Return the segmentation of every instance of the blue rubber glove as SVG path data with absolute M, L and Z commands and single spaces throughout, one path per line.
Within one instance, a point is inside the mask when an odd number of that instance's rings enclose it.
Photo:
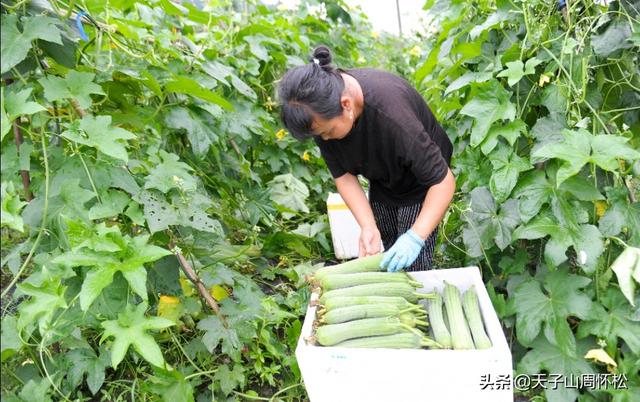
M 409 230 L 398 238 L 398 239 L 390 249 L 384 253 L 384 256 L 381 262 L 381 267 L 386 269 L 389 272 L 394 272 L 410 266 L 417 258 L 422 248 L 424 247 L 425 241 L 421 238 L 411 229 Z

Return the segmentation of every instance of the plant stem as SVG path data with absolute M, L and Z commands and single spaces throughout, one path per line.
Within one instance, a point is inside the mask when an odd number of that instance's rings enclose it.
M 0 295 L 1 298 L 4 298 L 17 282 L 29 263 L 34 254 L 37 247 L 45 230 L 47 217 L 49 188 L 49 169 L 46 142 L 44 132 L 41 135 L 41 141 L 45 171 L 45 188 L 44 201 L 41 226 L 35 241 L 30 250 L 29 254 L 12 280 L 5 288 Z

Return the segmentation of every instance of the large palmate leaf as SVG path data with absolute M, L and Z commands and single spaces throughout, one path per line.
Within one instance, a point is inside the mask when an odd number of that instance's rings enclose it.
M 89 218 L 93 220 L 111 217 L 122 213 L 130 201 L 130 197 L 122 191 L 114 190 L 109 190 L 101 193 L 101 202 L 96 204 L 89 209 Z
M 519 199 L 520 212 L 522 219 L 526 222 L 538 214 L 545 204 L 553 206 L 553 212 L 557 213 L 556 218 L 567 224 L 575 226 L 578 222 L 576 215 L 575 205 L 571 204 L 572 200 L 587 201 L 595 201 L 604 199 L 604 197 L 598 190 L 591 181 L 580 175 L 573 176 L 565 181 L 557 189 L 552 178 L 548 178 L 548 174 L 554 175 L 552 171 L 546 172 L 539 170 L 535 170 L 522 174 L 513 192 L 513 196 Z
M 4 104 L 5 111 L 9 120 L 7 123 L 9 124 L 19 116 L 30 115 L 47 110 L 37 102 L 29 101 L 33 88 L 26 88 L 16 92 L 8 90 L 5 97 Z
M 244 375 L 245 370 L 241 364 L 235 364 L 232 371 L 229 369 L 227 365 L 222 365 L 219 367 L 219 371 L 215 373 L 214 379 L 220 386 L 220 387 L 225 396 L 226 395 L 230 394 L 232 390 L 239 386 L 244 386 L 246 380 L 245 373 Z
M 0 226 L 10 228 L 20 232 L 24 232 L 23 224 L 23 220 L 21 216 L 21 211 L 28 203 L 21 200 L 15 189 L 13 182 L 2 182 L 1 187 L 1 205 Z
M 481 147 L 482 152 L 487 155 L 490 154 L 499 142 L 499 137 L 504 137 L 512 148 L 516 141 L 527 129 L 526 125 L 523 121 L 518 119 L 503 125 L 496 124 L 491 127 L 484 141 L 482 142 Z
M 66 131 L 61 135 L 74 142 L 92 147 L 105 154 L 114 158 L 127 162 L 128 160 L 128 154 L 126 150 L 127 141 L 136 138 L 134 134 L 122 128 L 111 126 L 112 116 L 95 116 L 86 115 L 78 124 L 74 124 Z
M 24 18 L 22 21 L 22 33 L 17 26 L 18 20 L 17 15 L 2 13 L 1 34 L 2 38 L 1 45 L 1 55 L 2 53 L 0 73 L 4 74 L 27 57 L 28 53 L 31 49 L 31 42 L 36 39 L 62 44 L 59 27 L 60 20 L 42 15 Z
M 534 167 L 525 159 L 517 155 L 511 147 L 504 146 L 491 153 L 489 157 L 493 168 L 493 172 L 490 181 L 490 189 L 497 203 L 501 203 L 507 199 L 518 181 L 519 174 Z
M 581 224 L 573 226 L 565 226 L 560 224 L 557 219 L 545 212 L 528 223 L 517 228 L 513 233 L 513 239 L 537 239 L 550 236 L 550 239 L 546 242 L 544 255 L 548 263 L 554 266 L 558 266 L 568 259 L 566 252 L 569 247 L 573 247 L 577 255 L 577 262 L 587 273 L 591 273 L 595 268 L 598 258 L 602 253 L 604 249 L 604 245 L 602 235 L 596 226 L 585 224 Z
M 502 120 L 514 120 L 516 111 L 515 107 L 510 100 L 511 94 L 502 87 L 495 79 L 488 83 L 478 84 L 473 87 L 476 91 L 472 99 L 465 104 L 460 113 L 474 118 L 474 125 L 471 134 L 471 144 L 473 147 L 480 145 L 487 135 L 489 130 L 495 122 Z
M 562 349 L 548 341 L 544 336 L 540 335 L 537 339 L 530 344 L 531 349 L 526 354 L 517 365 L 517 372 L 520 373 L 530 375 L 541 373 L 557 374 L 562 375 L 566 378 L 579 378 L 584 374 L 595 374 L 595 371 L 587 361 L 581 357 L 585 355 L 588 349 L 594 345 L 590 342 L 584 341 L 578 341 L 576 345 L 576 349 L 575 353 L 569 354 L 565 353 Z M 545 387 L 544 394 L 549 402 L 571 402 L 575 401 L 579 394 L 578 389 L 565 387 L 563 381 L 556 388 L 550 385 Z
M 180 130 L 185 130 L 190 143 L 193 150 L 196 155 L 202 155 L 206 153 L 211 145 L 217 142 L 219 137 L 217 133 L 213 130 L 214 122 L 211 115 L 199 109 L 194 108 L 174 107 L 169 110 L 165 117 L 165 122 L 168 127 Z
M 584 319 L 588 317 L 591 310 L 591 298 L 581 291 L 592 281 L 588 278 L 572 274 L 565 269 L 559 269 L 548 274 L 545 278 L 541 288 L 540 283 L 537 279 L 529 277 L 516 286 L 510 300 L 516 313 L 516 330 L 519 342 L 527 346 L 532 344 L 542 329 L 547 340 L 558 347 L 564 355 L 575 356 L 575 339 L 567 320 L 568 316 L 573 316 Z
M 125 278 L 134 292 L 140 296 L 143 300 L 147 300 L 146 280 L 147 274 L 143 264 L 157 260 L 162 257 L 172 253 L 168 250 L 148 244 L 149 235 L 136 236 L 132 238 L 128 236 L 123 236 L 118 232 L 107 232 L 103 234 L 110 241 L 115 240 L 120 247 L 118 252 L 102 252 L 89 248 L 82 244 L 71 251 L 62 254 L 53 260 L 56 263 L 72 267 L 81 266 L 93 267 L 86 275 L 80 291 L 80 303 L 82 310 L 86 311 L 105 288 L 111 283 L 116 272 L 120 272 Z
M 146 384 L 150 390 L 160 396 L 163 402 L 194 402 L 194 390 L 188 379 L 178 370 L 165 370 L 159 369 L 154 371 L 153 379 Z
M 166 229 L 170 226 L 177 225 L 190 227 L 202 231 L 222 235 L 224 231 L 219 221 L 210 217 L 206 211 L 211 205 L 211 200 L 203 194 L 193 193 L 186 197 L 176 194 L 168 198 L 154 190 L 145 190 L 136 195 L 135 200 L 141 203 L 144 207 L 144 217 L 146 220 L 150 231 L 153 233 Z
M 599 227 L 604 236 L 616 236 L 625 230 L 629 238 L 629 244 L 636 247 L 640 247 L 640 202 L 630 203 L 628 196 L 628 190 L 623 187 L 609 187 L 605 189 L 607 196 L 607 200 L 611 205 L 606 211 L 599 221 Z
M 154 166 L 147 177 L 144 187 L 146 189 L 150 189 L 154 188 L 166 194 L 173 188 L 183 191 L 190 192 L 196 189 L 197 183 L 194 177 L 191 173 L 194 170 L 188 165 L 179 161 L 179 156 L 172 153 L 168 153 L 160 149 L 159 154 L 162 162 Z
M 632 36 L 633 30 L 630 22 L 623 18 L 615 19 L 601 34 L 592 34 L 591 39 L 592 46 L 595 54 L 599 56 L 606 57 L 619 50 L 629 48 L 633 46 L 632 42 L 629 40 Z
M 588 163 L 592 163 L 607 171 L 614 171 L 619 168 L 618 159 L 627 159 L 631 160 L 640 159 L 640 152 L 627 145 L 629 138 L 613 135 L 593 135 L 582 128 L 577 130 L 566 130 L 562 132 L 564 138 L 562 142 L 547 144 L 532 153 L 532 157 L 561 159 L 564 163 L 558 171 L 556 181 L 557 185 L 575 175 Z
M 483 256 L 483 249 L 488 249 L 495 243 L 501 250 L 505 249 L 512 241 L 512 233 L 516 226 L 520 223 L 520 219 L 518 209 L 518 202 L 512 199 L 508 200 L 502 204 L 499 211 L 491 194 L 486 187 L 479 187 L 474 189 L 471 193 L 470 207 L 471 211 L 464 214 L 465 220 L 467 224 L 463 230 L 463 240 L 468 252 L 475 257 Z
M 76 100 L 81 108 L 89 108 L 92 104 L 91 94 L 102 95 L 106 95 L 99 85 L 93 82 L 96 74 L 70 70 L 64 78 L 49 75 L 38 80 L 44 89 L 45 98 L 50 102 L 62 100 Z
M 467 72 L 459 77 L 450 84 L 445 90 L 444 95 L 446 95 L 452 92 L 465 87 L 471 83 L 486 82 L 492 78 L 492 74 L 489 72 Z
M 181 93 L 190 95 L 216 104 L 229 111 L 233 110 L 233 105 L 223 97 L 216 93 L 204 87 L 194 80 L 183 76 L 180 76 L 167 83 L 165 87 L 166 91 Z
M 272 200 L 276 203 L 292 211 L 301 212 L 305 213 L 310 211 L 306 204 L 306 200 L 309 195 L 309 191 L 306 185 L 301 181 L 291 174 L 283 174 L 275 177 L 268 183 Z M 282 216 L 289 217 L 293 216 L 293 214 L 289 212 L 284 212 Z
M 53 316 L 59 308 L 67 308 L 67 303 L 64 297 L 67 287 L 61 284 L 59 278 L 55 278 L 44 282 L 38 286 L 30 283 L 22 283 L 18 285 L 18 289 L 24 294 L 31 297 L 20 304 L 17 325 L 17 329 L 23 329 L 33 323 L 38 323 L 41 335 L 45 333 L 46 328 Z
M 577 335 L 581 337 L 592 335 L 605 339 L 609 345 L 617 345 L 618 338 L 622 339 L 635 355 L 640 354 L 640 322 L 632 320 L 633 311 L 621 292 L 614 288 L 609 288 L 601 299 L 601 303 L 593 303 L 592 308 L 586 320 L 580 323 Z
M 92 394 L 95 395 L 103 385 L 105 378 L 105 370 L 109 364 L 109 354 L 103 345 L 98 356 L 92 348 L 82 348 L 74 349 L 67 353 L 65 357 L 69 362 L 70 366 L 67 376 L 71 385 L 75 388 L 80 385 L 86 373 L 86 382 Z
M 507 77 L 509 86 L 512 86 L 522 79 L 526 75 L 530 75 L 535 73 L 535 67 L 542 62 L 542 61 L 534 57 L 526 61 L 526 64 L 519 60 L 511 62 L 506 62 L 507 68 L 498 74 L 497 77 Z
M 129 346 L 133 346 L 136 351 L 148 362 L 154 366 L 163 367 L 165 362 L 160 348 L 152 335 L 147 332 L 150 330 L 157 330 L 169 327 L 174 325 L 173 321 L 160 317 L 148 317 L 144 315 L 147 308 L 147 303 L 142 303 L 136 306 L 128 305 L 124 312 L 119 314 L 117 320 L 104 321 L 101 324 L 104 329 L 101 339 L 103 341 L 112 336 L 114 339 L 110 349 L 112 367 L 116 368 L 125 356 Z

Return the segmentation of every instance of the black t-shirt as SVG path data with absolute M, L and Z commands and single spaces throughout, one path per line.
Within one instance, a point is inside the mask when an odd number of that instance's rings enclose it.
M 452 144 L 422 97 L 407 81 L 391 73 L 369 68 L 345 70 L 345 72 L 356 79 L 362 88 L 364 99 L 364 110 L 347 136 L 338 140 L 322 140 L 318 135 L 314 138 L 333 177 L 337 178 L 347 173 L 364 176 L 370 183 L 369 200 L 396 205 L 408 205 L 422 202 L 431 186 L 440 183 L 446 176 L 452 153 Z

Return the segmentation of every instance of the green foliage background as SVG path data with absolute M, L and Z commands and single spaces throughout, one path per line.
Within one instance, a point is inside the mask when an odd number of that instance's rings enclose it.
M 605 7 L 589 1 L 571 2 L 564 16 L 552 1 L 429 1 L 425 6 L 433 17 L 428 37 L 395 38 L 374 33 L 364 16 L 340 2 L 310 3 L 295 10 L 272 9 L 252 2 L 213 1 L 203 10 L 187 2 L 118 0 L 70 2 L 11 2 L 2 4 L 2 396 L 10 401 L 83 400 L 303 400 L 306 396 L 294 355 L 308 296 L 302 277 L 332 255 L 323 203 L 332 181 L 313 143 L 299 143 L 280 128 L 274 88 L 285 69 L 302 63 L 314 45 L 325 43 L 334 50 L 338 67 L 373 66 L 398 73 L 412 82 L 424 95 L 455 144 L 453 167 L 459 191 L 443 222 L 437 258 L 439 267 L 479 265 L 512 347 L 516 373 L 598 373 L 608 369 L 583 358 L 587 350 L 602 348 L 618 363 L 612 370 L 627 377 L 628 390 L 537 390 L 520 396 L 537 401 L 632 401 L 640 392 L 640 319 L 637 294 L 626 299 L 610 266 L 626 245 L 640 247 L 640 205 L 637 201 L 640 169 L 640 16 L 633 2 L 614 2 Z M 218 300 L 227 326 L 202 300 L 181 269 L 177 256 L 183 256 Z M 76 13 L 87 11 L 82 23 L 89 40 L 80 40 Z

